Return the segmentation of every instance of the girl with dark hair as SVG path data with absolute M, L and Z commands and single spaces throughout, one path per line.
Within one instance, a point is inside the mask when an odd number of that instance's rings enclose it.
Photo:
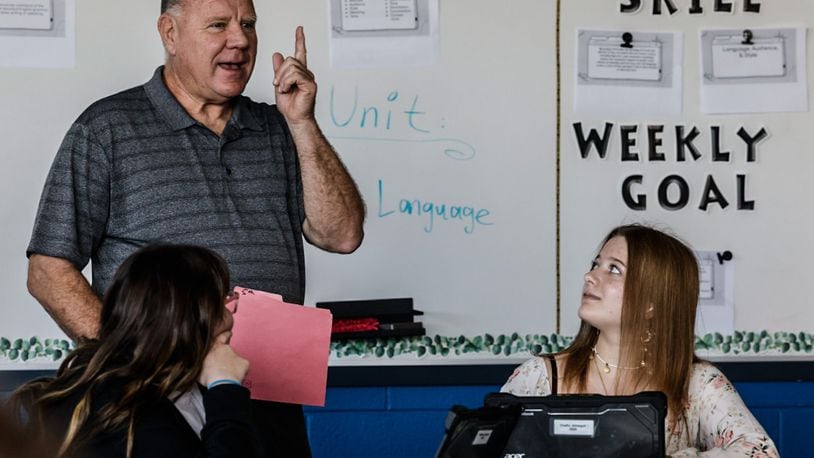
M 233 317 L 225 305 L 236 306 L 229 292 L 229 273 L 224 260 L 209 250 L 200 247 L 176 245 L 153 245 L 138 250 L 120 265 L 104 297 L 99 338 L 83 343 L 64 360 L 55 378 L 33 381 L 21 387 L 12 397 L 11 404 L 18 416 L 28 418 L 27 425 L 34 437 L 55 446 L 55 454 L 60 457 L 257 457 L 257 435 L 251 424 L 251 409 L 248 390 L 240 385 L 248 369 L 248 363 L 228 346 Z
M 560 353 L 535 357 L 518 367 L 501 390 L 520 396 L 543 396 L 561 393 L 592 393 L 604 395 L 628 395 L 647 390 L 664 392 L 668 397 L 667 453 L 673 456 L 695 456 L 701 450 L 715 455 L 762 457 L 779 456 L 774 444 L 750 412 L 726 377 L 711 364 L 700 360 L 694 353 L 695 320 L 699 291 L 698 264 L 693 252 L 679 240 L 658 230 L 638 225 L 616 227 L 608 234 L 584 279 L 582 301 L 578 311 L 582 324 L 571 346 Z

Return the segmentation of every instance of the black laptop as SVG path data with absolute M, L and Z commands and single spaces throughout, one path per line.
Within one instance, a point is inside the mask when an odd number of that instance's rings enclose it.
M 445 424 L 445 435 L 436 454 L 436 458 L 493 458 L 500 457 L 509 437 L 512 433 L 522 410 L 522 406 L 517 404 L 486 406 L 475 409 L 469 409 L 463 406 L 453 406 L 449 412 Z
M 540 397 L 519 397 L 503 393 L 488 394 L 484 405 L 492 407 L 522 406 L 522 412 L 501 454 L 494 456 L 502 458 L 511 457 L 534 458 L 561 457 L 665 457 L 665 420 L 667 411 L 666 396 L 660 392 L 643 392 L 631 396 L 567 395 Z

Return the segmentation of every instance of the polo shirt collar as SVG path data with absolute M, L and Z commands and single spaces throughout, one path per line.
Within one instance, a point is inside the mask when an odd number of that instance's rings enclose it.
M 235 107 L 229 124 L 235 123 L 239 129 L 245 129 L 259 131 L 263 131 L 263 126 L 249 107 L 250 99 L 242 95 L 237 97 Z
M 190 116 L 168 89 L 163 79 L 164 66 L 159 66 L 155 71 L 152 78 L 144 85 L 147 95 L 156 109 L 173 130 L 181 130 L 197 124 L 196 120 Z M 235 108 L 228 124 L 234 124 L 240 129 L 246 129 L 262 131 L 262 125 L 248 107 L 248 98 L 239 95 L 235 101 Z
M 159 66 L 155 71 L 153 76 L 144 86 L 147 95 L 156 109 L 173 130 L 180 130 L 195 125 L 197 122 L 191 117 L 170 92 L 163 80 L 163 74 L 164 66 Z

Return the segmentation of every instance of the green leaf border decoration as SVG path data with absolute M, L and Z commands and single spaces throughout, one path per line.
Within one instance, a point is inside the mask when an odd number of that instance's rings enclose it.
M 0 337 L 0 362 L 8 361 L 15 362 L 21 362 L 36 361 L 49 362 L 60 361 L 67 353 L 75 348 L 75 344 L 64 339 L 55 339 L 47 338 L 43 340 L 36 336 L 28 338 L 14 338 Z
M 419 358 L 429 355 L 444 357 L 466 355 L 490 356 L 495 357 L 526 356 L 533 354 L 558 352 L 572 343 L 573 337 L 554 334 L 529 334 L 521 335 L 516 332 L 508 335 L 502 334 L 494 336 L 489 333 L 472 337 L 461 335 L 456 337 L 444 336 L 422 336 L 414 337 L 337 341 L 331 343 L 331 356 L 337 359 L 356 357 L 389 359 L 401 356 L 413 356 Z M 814 356 L 814 334 L 803 332 L 789 332 L 781 331 L 770 333 L 765 330 L 757 332 L 749 331 L 735 331 L 734 334 L 725 336 L 720 333 L 712 333 L 695 337 L 695 351 L 722 356 L 772 355 L 785 354 L 789 355 Z
M 474 336 L 426 336 L 338 341 L 331 342 L 330 353 L 335 359 L 360 358 L 390 359 L 398 357 L 455 357 L 464 355 L 494 357 L 526 356 L 530 354 L 558 352 L 569 345 L 574 337 L 555 334 L 522 334 L 516 333 L 493 335 L 488 333 Z M 712 333 L 695 337 L 695 347 L 697 351 L 722 356 L 789 355 L 814 356 L 814 334 L 804 332 L 764 331 L 736 331 L 731 335 Z M 71 350 L 75 348 L 75 344 L 65 339 L 15 338 L 0 337 L 0 362 L 58 362 Z

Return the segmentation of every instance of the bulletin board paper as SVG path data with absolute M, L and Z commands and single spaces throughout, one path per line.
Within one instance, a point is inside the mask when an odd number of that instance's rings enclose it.
M 51 0 L 16 0 L 12 2 L 6 1 L 0 1 L 0 29 L 43 30 L 50 30 L 53 26 L 53 12 Z
M 736 36 L 740 36 L 741 31 L 728 29 L 710 29 L 702 31 L 700 40 L 701 56 L 700 62 L 701 80 L 701 111 L 706 114 L 808 112 L 808 75 L 807 28 L 790 29 L 786 28 L 770 29 L 752 29 L 754 45 L 739 45 Z
M 576 66 L 573 83 L 574 91 L 574 111 L 582 115 L 595 116 L 628 117 L 634 112 L 638 115 L 654 117 L 679 115 L 682 109 L 683 81 L 683 50 L 681 33 L 660 33 L 636 32 L 630 48 L 622 47 L 623 30 L 595 30 L 579 29 L 577 33 L 574 62 Z
M 24 0 L 26 1 L 0 2 L 0 67 L 33 68 L 72 68 L 75 64 L 75 0 Z

